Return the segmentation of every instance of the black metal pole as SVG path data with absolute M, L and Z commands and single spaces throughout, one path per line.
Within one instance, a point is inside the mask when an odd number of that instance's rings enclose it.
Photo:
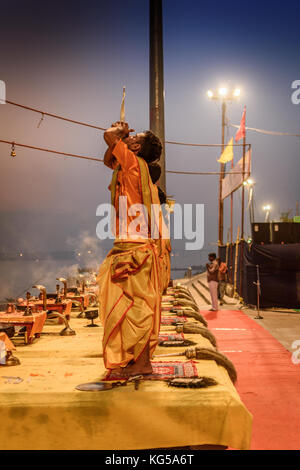
M 161 176 L 158 183 L 163 190 L 166 190 L 165 157 L 165 136 L 164 113 L 164 83 L 163 60 L 163 37 L 162 4 L 162 0 L 150 0 L 150 48 L 149 61 L 150 113 L 150 128 L 160 139 L 163 145 L 163 149 L 160 161 L 161 167 Z

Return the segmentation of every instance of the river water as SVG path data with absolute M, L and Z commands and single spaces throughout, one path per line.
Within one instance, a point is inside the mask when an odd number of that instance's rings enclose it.
M 45 286 L 48 292 L 54 292 L 57 282 L 56 277 L 78 277 L 78 268 L 82 267 L 76 261 L 71 259 L 61 260 L 38 260 L 40 261 L 21 259 L 14 260 L 0 260 L 0 300 L 2 301 L 8 298 L 14 298 L 22 296 L 29 290 L 35 295 L 39 292 L 31 288 L 35 284 L 41 284 Z M 178 268 L 172 272 L 172 279 L 183 278 L 185 273 L 186 269 L 178 270 L 179 267 L 187 267 L 195 262 L 195 256 L 190 251 L 189 256 L 178 255 L 171 258 L 172 266 Z M 102 259 L 89 263 L 88 265 L 97 271 L 101 263 Z M 195 274 L 195 270 L 192 272 Z

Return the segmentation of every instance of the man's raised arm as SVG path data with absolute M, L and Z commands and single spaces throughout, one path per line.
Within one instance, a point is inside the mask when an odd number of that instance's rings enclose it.
M 108 147 L 105 153 L 104 158 L 104 164 L 111 169 L 113 169 L 113 163 L 115 158 L 112 153 L 112 149 L 109 147 Z
M 113 149 L 117 142 L 128 135 L 134 130 L 129 128 L 128 123 L 116 122 L 109 128 L 104 132 L 104 139 L 108 146 L 108 148 L 105 153 L 104 158 L 104 164 L 112 169 L 113 167 L 113 162 L 115 158 L 112 153 Z

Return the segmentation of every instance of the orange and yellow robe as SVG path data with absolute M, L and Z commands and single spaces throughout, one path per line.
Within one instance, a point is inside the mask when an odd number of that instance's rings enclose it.
M 169 285 L 170 281 L 171 273 L 171 265 L 170 260 L 171 246 L 170 239 L 163 239 L 162 241 L 161 258 L 161 266 L 162 276 L 161 274 L 162 282 L 162 292 L 164 293 Z
M 151 216 L 151 204 L 159 204 L 158 196 L 150 177 L 147 163 L 130 151 L 124 142 L 119 141 L 113 149 L 113 154 L 117 162 L 110 187 L 112 202 L 116 212 L 116 238 L 112 249 L 100 267 L 97 279 L 99 286 L 100 316 L 104 328 L 103 345 L 103 355 L 105 367 L 109 369 L 124 367 L 132 360 L 136 361 L 149 343 L 150 349 L 150 356 L 152 356 L 157 345 L 160 326 L 161 288 L 158 247 L 156 241 L 150 238 Z M 118 200 L 119 196 L 127 196 L 128 207 L 133 204 L 144 204 L 148 213 L 148 238 L 120 238 L 119 226 L 120 218 Z M 135 218 L 127 214 L 127 225 Z
M 160 226 L 159 235 L 159 239 L 157 240 L 157 244 L 159 256 L 160 276 L 160 287 L 162 295 L 166 290 L 168 286 L 170 281 L 171 269 L 170 259 L 171 245 L 169 238 L 163 238 L 163 236 L 167 236 L 167 230 L 162 228 L 165 223 L 162 213 L 159 213 L 159 228 Z

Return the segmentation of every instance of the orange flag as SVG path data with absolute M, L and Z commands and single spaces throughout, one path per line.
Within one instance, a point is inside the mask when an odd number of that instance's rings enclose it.
M 244 106 L 244 109 L 242 117 L 240 124 L 240 126 L 235 136 L 235 142 L 237 142 L 241 139 L 245 137 L 246 130 L 245 130 L 246 112 L 246 106 Z

